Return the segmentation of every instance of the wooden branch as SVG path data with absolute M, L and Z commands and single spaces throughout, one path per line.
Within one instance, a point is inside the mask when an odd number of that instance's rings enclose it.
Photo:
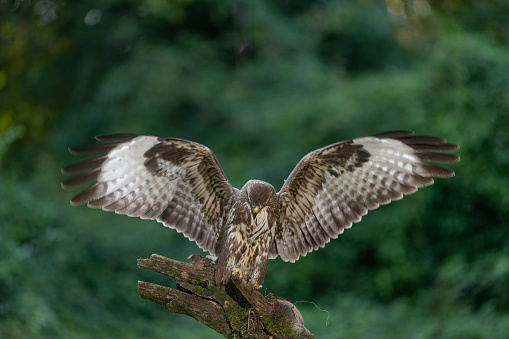
M 301 314 L 294 305 L 287 301 L 270 295 L 264 296 L 257 291 L 253 291 L 246 285 L 235 278 L 222 289 L 214 282 L 214 261 L 197 255 L 191 255 L 192 262 L 188 263 L 181 262 L 154 254 L 148 259 L 138 259 L 138 266 L 175 278 L 177 284 L 176 289 L 140 281 L 138 283 L 138 290 L 141 296 L 162 306 L 170 312 L 184 314 L 194 318 L 201 323 L 213 329 L 227 338 L 315 338 L 305 327 Z

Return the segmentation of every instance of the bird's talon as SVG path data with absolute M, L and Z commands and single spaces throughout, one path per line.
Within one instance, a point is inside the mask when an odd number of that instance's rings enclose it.
M 248 273 L 236 268 L 232 270 L 232 276 L 238 279 L 239 279 L 240 282 L 244 282 L 252 287 L 252 291 L 257 290 L 258 290 L 263 286 L 258 284 L 257 283 Z
M 258 284 L 257 283 L 254 279 L 252 279 L 249 281 L 248 279 L 247 283 L 252 286 L 252 291 L 257 290 L 258 290 L 263 286 Z
M 237 278 L 242 282 L 243 278 L 244 279 L 246 275 L 246 273 L 238 269 L 233 269 L 232 274 L 235 278 Z

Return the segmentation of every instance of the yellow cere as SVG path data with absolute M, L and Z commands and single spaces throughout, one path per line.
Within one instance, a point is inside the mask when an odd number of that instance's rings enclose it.
M 258 207 L 254 207 L 253 210 L 254 213 L 258 213 L 259 212 L 259 208 Z

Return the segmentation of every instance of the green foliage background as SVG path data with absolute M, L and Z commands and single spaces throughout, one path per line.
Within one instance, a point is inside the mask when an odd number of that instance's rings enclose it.
M 270 181 L 278 190 L 295 164 L 307 152 L 330 143 L 392 129 L 414 129 L 420 134 L 443 136 L 461 145 L 455 179 L 443 180 L 404 199 L 369 213 L 362 221 L 330 244 L 293 264 L 271 260 L 264 286 L 270 292 L 298 303 L 308 328 L 319 338 L 507 338 L 509 334 L 509 72 L 509 3 L 503 0 L 487 1 L 388 0 L 328 1 L 97 0 L 80 2 L 59 0 L 17 1 L 3 0 L 0 5 L 0 338 L 161 338 L 220 337 L 217 333 L 186 317 L 169 313 L 137 296 L 137 279 L 170 284 L 156 275 L 137 269 L 135 260 L 157 253 L 181 260 L 202 250 L 179 234 L 156 223 L 68 205 L 72 193 L 62 191 L 60 168 L 76 160 L 66 152 L 67 146 L 90 144 L 94 135 L 121 132 L 130 132 L 185 138 L 205 144 L 214 151 L 233 185 L 240 188 L 250 177 Z

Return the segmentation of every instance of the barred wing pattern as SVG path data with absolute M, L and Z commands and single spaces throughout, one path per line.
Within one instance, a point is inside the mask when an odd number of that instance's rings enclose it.
M 296 261 L 300 256 L 324 246 L 331 238 L 335 238 L 355 222 L 359 222 L 368 211 L 412 193 L 416 192 L 418 188 L 433 184 L 433 177 L 445 178 L 455 176 L 453 171 L 429 163 L 454 163 L 460 160 L 458 156 L 446 153 L 457 150 L 459 146 L 446 143 L 445 139 L 423 136 L 416 136 L 411 131 L 394 131 L 337 143 L 314 151 L 305 156 L 297 165 L 288 178 L 279 193 L 281 208 L 282 233 L 275 239 L 275 245 L 271 249 L 271 257 L 281 256 L 284 261 Z
M 196 242 L 201 248 L 215 255 L 216 244 L 234 195 L 234 191 L 210 149 L 200 144 L 180 139 L 131 134 L 118 134 L 96 137 L 97 140 L 111 142 L 94 146 L 68 149 L 72 153 L 78 155 L 94 153 L 108 153 L 62 169 L 63 174 L 81 174 L 61 184 L 63 188 L 70 189 L 85 183 L 95 180 L 94 184 L 83 191 L 71 200 L 71 204 L 76 205 L 87 203 L 88 206 L 144 219 L 154 219 L 184 234 L 188 239 Z

